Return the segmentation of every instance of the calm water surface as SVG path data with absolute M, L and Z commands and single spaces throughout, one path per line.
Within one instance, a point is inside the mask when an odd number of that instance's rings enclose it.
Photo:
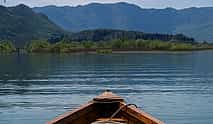
M 62 113 L 66 111 L 77 107 L 81 104 L 86 102 L 106 89 L 109 89 L 125 98 L 128 103 L 134 103 L 147 112 L 162 120 L 168 124 L 208 124 L 213 123 L 213 51 L 204 51 L 200 52 L 166 53 L 131 53 L 106 55 L 84 54 L 74 54 L 58 55 L 54 54 L 16 55 L 0 55 L 0 124 L 42 124 Z

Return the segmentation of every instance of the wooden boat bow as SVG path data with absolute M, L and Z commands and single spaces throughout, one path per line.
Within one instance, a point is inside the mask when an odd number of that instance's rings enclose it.
M 111 92 L 107 91 L 98 96 L 93 99 L 94 102 L 124 102 L 124 99 L 121 97 Z
M 103 124 L 114 124 L 111 122 L 115 122 L 121 124 L 164 124 L 163 122 L 157 119 L 143 111 L 139 109 L 134 106 L 129 106 L 129 105 L 125 103 L 123 98 L 111 92 L 107 91 L 96 97 L 91 101 L 77 109 L 73 111 L 68 112 L 58 117 L 47 123 L 48 124 L 100 124 L 99 121 Z M 106 122 L 108 123 L 103 123 Z

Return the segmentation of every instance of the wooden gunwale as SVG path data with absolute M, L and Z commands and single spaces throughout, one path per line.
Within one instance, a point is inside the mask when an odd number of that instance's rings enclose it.
M 81 123 L 82 124 L 86 123 L 86 124 L 90 124 L 91 121 L 97 120 L 100 116 L 101 110 L 97 108 L 98 106 L 96 105 L 104 105 L 101 107 L 108 106 L 108 104 L 116 103 L 118 108 L 123 106 L 127 105 L 124 101 L 122 97 L 116 95 L 111 92 L 104 92 L 104 93 L 98 96 L 91 101 L 84 105 L 79 108 L 72 111 L 67 112 L 64 114 L 54 119 L 47 123 L 48 124 L 70 124 L 70 122 L 74 122 L 79 119 L 86 115 L 90 114 L 92 115 L 88 116 L 87 115 L 87 119 L 82 120 Z M 131 118 L 137 122 L 135 123 L 139 122 L 143 124 L 164 124 L 164 123 L 156 118 L 145 112 L 144 111 L 132 106 L 128 106 L 121 109 L 122 110 L 118 113 L 118 117 L 120 117 L 124 119 L 131 120 Z M 87 121 L 88 118 L 88 117 L 92 117 L 92 118 Z
M 88 112 L 93 110 L 89 109 L 90 108 L 92 107 L 94 103 L 92 101 L 90 102 L 86 103 L 88 104 L 83 105 L 79 108 L 74 110 L 69 111 L 63 114 L 48 122 L 46 123 L 49 124 L 56 124 L 61 122 L 59 121 L 66 121 L 67 118 L 70 122 L 70 120 L 74 120 L 78 118 L 79 118 L 79 116 L 85 113 L 89 113 Z M 86 111 L 84 110 L 87 109 Z
M 134 117 L 135 118 L 136 118 L 141 121 L 142 121 L 146 124 L 164 124 L 163 122 L 149 114 L 145 112 L 144 111 L 137 108 L 133 106 L 128 106 L 128 107 L 121 109 L 122 113 L 126 113 Z M 124 102 L 120 102 L 120 106 L 124 106 L 127 104 Z

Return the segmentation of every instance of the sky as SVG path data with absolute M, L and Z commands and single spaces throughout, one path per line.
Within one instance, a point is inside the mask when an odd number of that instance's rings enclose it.
M 6 5 L 9 6 L 13 6 L 22 3 L 32 7 L 44 6 L 48 5 L 67 6 L 72 6 L 83 5 L 94 2 L 99 3 L 109 3 L 122 2 L 126 2 L 135 4 L 143 8 L 161 8 L 172 7 L 178 9 L 186 8 L 191 7 L 209 7 L 209 6 L 213 7 L 213 0 L 5 0 L 7 1 Z M 2 5 L 4 0 L 0 0 Z

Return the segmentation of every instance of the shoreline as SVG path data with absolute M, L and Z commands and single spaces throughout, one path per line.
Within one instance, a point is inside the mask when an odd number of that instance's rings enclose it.
M 124 51 L 120 50 L 121 51 L 112 51 L 112 53 L 108 53 L 108 54 L 112 54 L 116 53 L 114 54 L 119 53 L 180 53 L 193 52 L 208 51 L 213 51 L 213 47 L 212 49 L 206 49 L 192 50 L 139 50 L 141 51 L 137 50 L 133 50 L 129 51 L 131 50 L 126 51 L 128 50 Z M 85 53 L 100 54 L 105 54 L 103 53 L 98 53 L 95 51 L 91 52 L 78 52 L 81 53 Z
M 20 54 L 33 54 L 42 53 L 46 54 L 44 53 L 53 54 L 70 54 L 68 53 L 73 54 L 71 53 L 78 54 L 84 53 L 99 54 L 106 54 L 123 53 L 180 53 L 191 52 L 208 51 L 213 51 L 213 48 L 205 48 L 199 49 L 177 50 L 153 50 L 131 49 L 112 49 L 104 48 L 106 49 L 102 48 L 104 49 L 74 49 L 67 51 L 58 52 L 46 51 L 37 51 L 33 52 L 21 51 L 22 52 L 17 51 L 9 53 L 3 53 L 5 52 L 1 53 L 0 51 L 0 54 L 11 54 L 15 53 Z M 110 53 L 98 53 L 98 50 L 111 50 Z

